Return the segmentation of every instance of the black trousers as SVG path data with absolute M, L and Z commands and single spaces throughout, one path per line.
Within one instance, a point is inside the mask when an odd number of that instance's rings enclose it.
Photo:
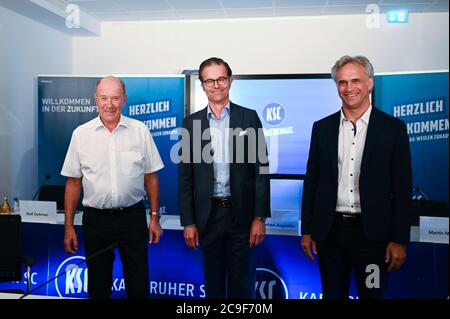
M 322 284 L 323 299 L 349 299 L 351 271 L 354 272 L 359 299 L 381 299 L 386 288 L 387 274 L 387 266 L 385 262 L 385 251 L 388 243 L 383 242 L 369 242 L 364 233 L 361 217 L 357 218 L 344 218 L 338 213 L 336 213 L 336 218 L 326 241 L 317 243 L 318 255 L 318 260 Z
M 204 269 L 206 298 L 211 299 L 255 299 L 256 265 L 254 259 L 253 249 L 249 247 L 249 229 L 242 229 L 235 224 L 231 215 L 231 208 L 225 208 L 214 204 L 207 224 L 200 237 L 204 260 Z
M 125 211 L 119 211 L 101 210 L 85 207 L 83 215 L 83 228 L 86 256 L 89 256 L 105 248 L 114 243 L 117 243 L 120 257 L 122 262 L 125 285 L 125 290 L 128 298 L 147 298 L 149 293 L 148 252 L 148 227 L 146 219 L 145 207 L 142 202 Z M 110 297 L 112 289 L 113 275 L 113 266 L 115 255 L 113 250 L 109 250 L 87 261 L 88 277 L 88 292 L 91 298 L 100 299 L 105 299 Z

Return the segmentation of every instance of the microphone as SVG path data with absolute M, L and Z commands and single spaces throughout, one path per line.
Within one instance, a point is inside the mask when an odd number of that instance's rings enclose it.
M 40 191 L 42 187 L 46 182 L 48 180 L 52 177 L 51 176 L 48 172 L 45 176 L 45 178 L 38 188 L 35 194 L 32 199 L 33 200 L 35 200 L 36 197 Z
M 113 250 L 118 247 L 118 242 L 114 242 L 108 246 L 88 256 L 83 260 L 77 263 L 76 266 L 78 266 L 88 261 L 89 260 L 91 260 L 107 251 Z M 42 284 L 38 286 L 19 297 L 19 299 L 22 299 L 33 293 L 33 292 L 37 290 L 65 274 L 69 271 L 73 269 L 74 268 L 70 268 L 48 280 Z

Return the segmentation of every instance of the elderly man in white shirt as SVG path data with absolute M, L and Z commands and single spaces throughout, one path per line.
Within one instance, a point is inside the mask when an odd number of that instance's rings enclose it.
M 67 177 L 65 192 L 65 228 L 64 243 L 66 252 L 75 253 L 78 249 L 78 240 L 74 227 L 74 216 L 82 186 L 84 191 L 83 204 L 83 229 L 86 257 L 102 250 L 102 253 L 87 261 L 87 265 L 89 273 L 88 292 L 91 298 L 108 299 L 111 293 L 114 250 L 104 248 L 117 246 L 123 266 L 125 288 L 128 298 L 147 298 L 149 293 L 148 260 L 148 251 L 147 240 L 151 243 L 158 243 L 162 232 L 159 222 L 159 189 L 157 171 L 164 167 L 156 146 L 146 126 L 142 122 L 120 115 L 127 98 L 124 84 L 120 79 L 110 76 L 99 80 L 96 87 L 95 98 L 99 113 L 98 117 L 74 129 L 61 174 Z M 143 199 L 147 193 L 151 210 L 150 224 L 148 227 Z

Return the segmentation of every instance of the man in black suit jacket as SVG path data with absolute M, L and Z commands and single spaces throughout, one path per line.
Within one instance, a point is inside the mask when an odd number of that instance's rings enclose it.
M 261 243 L 265 235 L 265 219 L 270 216 L 270 205 L 268 163 L 265 141 L 261 123 L 256 112 L 230 102 L 229 95 L 232 79 L 232 71 L 226 62 L 218 58 L 210 58 L 200 64 L 199 75 L 203 88 L 208 98 L 208 107 L 189 116 L 184 121 L 185 134 L 182 139 L 182 157 L 179 169 L 179 195 L 181 224 L 184 228 L 184 237 L 187 245 L 195 250 L 201 243 L 204 259 L 205 285 L 206 297 L 215 299 L 232 298 L 255 298 L 255 276 L 256 268 L 253 258 L 253 247 Z
M 403 122 L 371 106 L 370 95 L 373 88 L 373 67 L 367 58 L 360 56 L 354 57 L 344 56 L 332 67 L 332 76 L 336 83 L 339 95 L 343 103 L 340 111 L 314 123 L 302 199 L 301 244 L 303 250 L 310 260 L 314 261 L 313 253 L 317 254 L 322 283 L 323 298 L 348 298 L 351 268 L 354 271 L 359 298 L 380 298 L 385 287 L 387 271 L 395 271 L 405 262 L 406 248 L 410 238 L 411 193 L 412 187 L 410 148 L 406 127 Z

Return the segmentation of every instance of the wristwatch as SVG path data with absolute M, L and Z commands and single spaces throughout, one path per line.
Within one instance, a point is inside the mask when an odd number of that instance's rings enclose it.
M 160 216 L 161 218 L 161 213 L 160 215 L 159 211 L 152 211 L 151 214 L 151 216 L 155 216 L 159 218 Z
M 258 216 L 255 218 L 260 221 L 265 222 L 267 218 L 268 217 L 264 217 Z

